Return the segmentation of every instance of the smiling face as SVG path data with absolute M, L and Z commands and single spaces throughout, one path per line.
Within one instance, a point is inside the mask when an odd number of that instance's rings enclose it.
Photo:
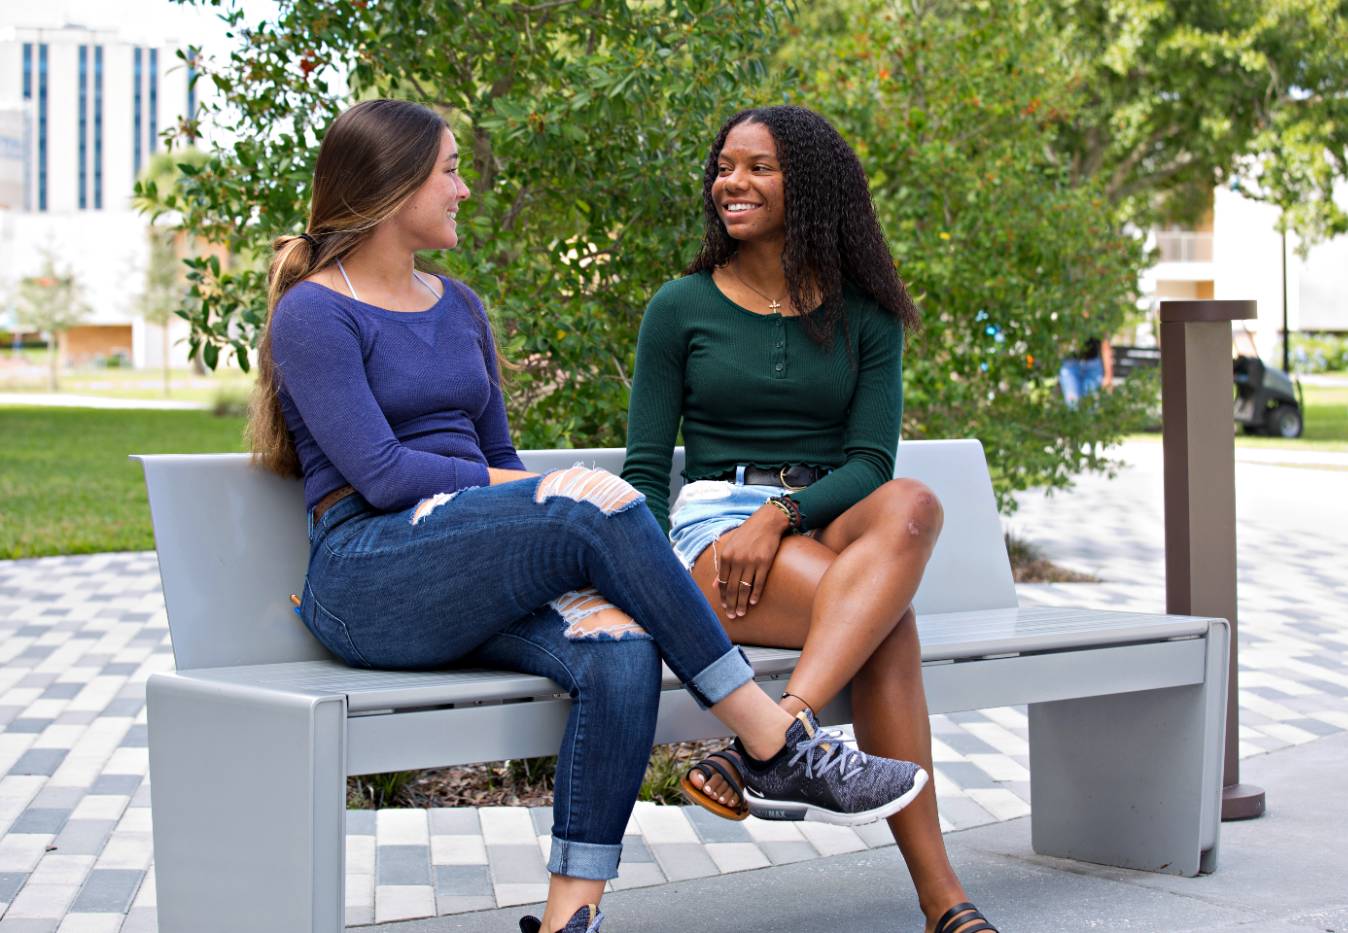
M 764 240 L 783 237 L 785 228 L 784 178 L 775 141 L 767 126 L 754 122 L 743 122 L 730 129 L 718 158 L 717 175 L 712 184 L 711 195 L 718 214 L 729 235 L 739 241 Z
M 458 243 L 456 216 L 460 203 L 469 197 L 470 191 L 459 174 L 459 154 L 453 135 L 447 129 L 443 132 L 439 152 L 430 176 L 392 218 L 415 250 L 430 249 L 453 249 Z

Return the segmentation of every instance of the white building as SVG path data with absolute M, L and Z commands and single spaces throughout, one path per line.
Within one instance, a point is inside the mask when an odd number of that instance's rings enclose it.
M 161 133 L 195 117 L 200 90 L 191 80 L 194 43 L 190 39 L 102 22 L 95 25 L 51 22 L 51 11 L 28 11 L 6 3 L 0 14 L 0 295 L 13 289 L 18 280 L 39 271 L 45 250 L 74 270 L 93 311 L 86 324 L 69 332 L 62 352 L 71 364 L 122 352 L 137 366 L 159 366 L 164 342 L 159 328 L 144 323 L 137 312 L 147 254 L 147 220 L 130 205 L 134 182 L 154 154 L 164 148 Z M 187 364 L 186 323 L 176 320 L 170 332 L 175 366 Z M 8 314 L 0 314 L 0 329 L 9 325 Z
M 1159 250 L 1160 262 L 1141 277 L 1142 293 L 1154 301 L 1172 298 L 1254 299 L 1258 304 L 1258 319 L 1235 326 L 1248 332 L 1263 359 L 1281 366 L 1284 297 L 1283 236 L 1277 231 L 1278 208 L 1246 197 L 1238 191 L 1225 187 L 1214 190 L 1213 207 L 1207 218 L 1192 228 L 1155 231 L 1151 242 Z M 1304 259 L 1299 254 L 1300 240 L 1290 232 L 1286 238 L 1286 305 L 1288 329 L 1293 333 L 1309 331 L 1348 333 L 1348 235 L 1311 246 Z M 1348 190 L 1340 190 L 1337 202 L 1348 208 Z

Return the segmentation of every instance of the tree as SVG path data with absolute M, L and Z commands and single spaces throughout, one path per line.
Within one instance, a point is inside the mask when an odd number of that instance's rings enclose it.
M 1117 0 L 1019 0 L 1048 11 L 1046 26 L 1058 39 L 1058 65 L 1081 92 L 1080 105 L 1058 122 L 1061 157 L 1074 179 L 1102 178 L 1104 194 L 1120 207 L 1122 216 L 1144 227 L 1155 219 L 1190 220 L 1207 208 L 1215 185 L 1234 182 L 1248 194 L 1285 208 L 1287 223 L 1309 242 L 1348 231 L 1348 216 L 1333 202 L 1333 185 L 1348 174 L 1348 59 L 1341 52 L 1348 44 L 1348 8 L 1339 0 L 1224 0 L 1220 3 Z
M 16 320 L 19 327 L 44 332 L 49 335 L 48 354 L 50 369 L 49 386 L 52 391 L 59 390 L 59 352 L 64 333 L 87 317 L 91 309 L 84 299 L 82 290 L 72 271 L 59 267 L 55 257 L 50 251 L 43 251 L 42 270 L 39 274 L 22 278 L 19 283 L 16 304 Z
M 1074 412 L 1055 396 L 1058 364 L 1088 337 L 1109 335 L 1134 306 L 1138 271 L 1144 263 L 1140 240 L 1121 231 L 1098 177 L 1074 178 L 1060 167 L 1053 147 L 1061 122 L 1082 105 L 1081 91 L 1060 70 L 1050 21 L 1029 4 L 841 0 L 814 4 L 782 54 L 805 78 L 799 96 L 831 117 L 856 149 L 871 179 L 873 198 L 899 268 L 922 308 L 923 326 L 905 350 L 905 437 L 977 437 L 983 442 L 1002 509 L 1015 508 L 1011 492 L 1035 486 L 1063 487 L 1081 470 L 1106 468 L 1105 449 L 1137 424 L 1149 390 L 1142 381 L 1096 397 Z
M 225 3 L 222 15 L 239 43 L 226 62 L 201 64 L 219 92 L 211 120 L 237 141 L 200 167 L 185 166 L 186 183 L 157 197 L 159 209 L 179 211 L 184 227 L 240 256 L 240 264 L 225 272 L 211 256 L 192 261 L 193 341 L 211 367 L 227 349 L 244 365 L 265 315 L 264 268 L 274 236 L 303 230 L 316 142 L 346 100 L 327 80 L 334 71 L 347 75 L 354 96 L 395 95 L 427 103 L 447 116 L 459 138 L 473 195 L 460 219 L 460 249 L 440 259 L 483 294 L 509 357 L 521 365 L 508 379 L 508 405 L 519 439 L 527 447 L 621 443 L 635 333 L 642 309 L 655 287 L 681 269 L 698 234 L 697 194 L 706 146 L 727 112 L 770 93 L 764 62 L 786 0 L 579 0 L 425 4 L 419 0 L 347 4 L 338 16 L 328 2 L 294 0 L 282 6 L 279 22 L 248 25 L 238 7 Z
M 140 314 L 146 322 L 162 329 L 162 366 L 165 396 L 170 395 L 170 324 L 175 316 L 183 312 L 189 297 L 187 288 L 183 280 L 183 265 L 177 255 L 175 231 L 152 223 L 147 231 L 148 249 L 144 288 L 138 302 Z

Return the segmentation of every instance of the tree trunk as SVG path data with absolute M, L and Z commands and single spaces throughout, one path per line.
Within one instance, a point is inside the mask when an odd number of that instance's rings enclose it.
M 50 368 L 49 377 L 49 389 L 53 392 L 59 391 L 59 348 L 60 336 L 58 332 L 53 331 L 48 344 L 48 352 Z
M 164 396 L 168 397 L 170 393 L 170 348 L 169 323 L 167 320 L 162 323 L 162 363 L 164 383 Z

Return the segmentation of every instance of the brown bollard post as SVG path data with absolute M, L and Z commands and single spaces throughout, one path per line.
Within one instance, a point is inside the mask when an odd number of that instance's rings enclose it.
M 1222 820 L 1258 818 L 1266 809 L 1263 789 L 1239 783 L 1237 585 L 1231 321 L 1256 318 L 1255 301 L 1194 300 L 1161 302 L 1162 389 L 1166 584 L 1167 613 L 1226 618 L 1231 626 Z

